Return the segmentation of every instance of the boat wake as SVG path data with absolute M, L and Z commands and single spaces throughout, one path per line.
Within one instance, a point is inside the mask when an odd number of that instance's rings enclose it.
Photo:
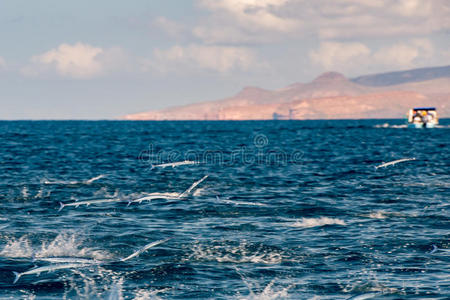
M 384 123 L 382 124 L 378 124 L 373 127 L 376 128 L 407 128 L 408 126 L 407 124 L 403 124 L 399 125 L 394 124 L 392 125 L 388 123 Z
M 399 129 L 408 128 L 408 125 L 406 124 L 394 124 L 385 123 L 381 124 L 378 124 L 373 126 L 373 128 L 395 128 Z M 450 125 L 434 125 L 434 128 L 450 128 Z

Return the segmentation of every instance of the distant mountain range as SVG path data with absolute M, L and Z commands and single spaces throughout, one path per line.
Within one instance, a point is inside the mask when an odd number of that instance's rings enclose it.
M 411 82 L 416 82 L 437 79 L 435 78 L 450 77 L 450 66 L 446 66 L 442 67 L 434 67 L 424 68 L 402 71 L 393 72 L 362 76 L 352 79 L 353 82 L 364 85 L 371 86 L 386 86 L 399 84 Z
M 402 118 L 410 108 L 417 106 L 436 106 L 440 117 L 450 117 L 450 66 L 442 67 L 417 69 L 406 71 L 361 76 L 350 80 L 340 73 L 332 72 L 324 73 L 309 83 L 296 83 L 281 89 L 272 91 L 256 87 L 246 87 L 234 96 L 220 100 L 204 102 L 135 114 L 126 115 L 123 119 L 134 120 L 259 120 L 282 119 L 351 119 L 374 118 Z

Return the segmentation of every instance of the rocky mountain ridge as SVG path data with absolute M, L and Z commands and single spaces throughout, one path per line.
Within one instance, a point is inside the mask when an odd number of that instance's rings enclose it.
M 373 118 L 402 118 L 410 108 L 417 106 L 435 106 L 439 113 L 440 117 L 450 117 L 450 77 L 443 77 L 422 81 L 413 81 L 400 84 L 381 86 L 370 86 L 361 84 L 354 80 L 350 80 L 340 73 L 334 72 L 327 72 L 308 83 L 295 83 L 281 89 L 271 91 L 256 87 L 246 87 L 234 96 L 220 100 L 204 102 L 135 114 L 126 115 L 123 119 L 130 120 L 259 120 L 282 119 L 350 119 Z

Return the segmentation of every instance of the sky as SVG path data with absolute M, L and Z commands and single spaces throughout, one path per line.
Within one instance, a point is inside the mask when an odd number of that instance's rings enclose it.
M 450 65 L 450 0 L 205 0 L 144 0 L 122 1 L 115 0 L 77 1 L 43 0 L 0 0 L 0 119 L 116 119 L 128 114 L 203 101 L 221 99 L 234 95 L 245 86 L 257 86 L 268 89 L 279 89 L 296 82 L 308 82 L 326 71 L 338 71 L 348 77 L 421 67 Z

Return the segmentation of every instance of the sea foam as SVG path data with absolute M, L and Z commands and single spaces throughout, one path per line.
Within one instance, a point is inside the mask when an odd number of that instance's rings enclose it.
M 340 225 L 345 226 L 346 224 L 344 221 L 336 218 L 322 217 L 318 218 L 303 218 L 295 222 L 290 224 L 290 226 L 295 227 L 307 228 L 318 227 L 328 225 Z
M 288 292 L 294 285 L 292 284 L 286 287 L 275 287 L 276 279 L 274 279 L 269 283 L 261 290 L 259 282 L 253 283 L 250 279 L 243 276 L 241 272 L 237 268 L 236 271 L 240 276 L 242 280 L 247 287 L 249 292 L 249 294 L 245 296 L 238 294 L 236 299 L 247 300 L 268 300 L 285 299 L 289 297 Z
M 261 247 L 255 247 L 245 242 L 241 242 L 239 245 L 228 245 L 224 244 L 216 245 L 206 245 L 198 243 L 195 244 L 192 249 L 192 253 L 189 259 L 208 261 L 215 261 L 223 263 L 248 263 L 271 264 L 280 264 L 283 260 L 283 253 L 280 251 Z
M 62 233 L 50 241 L 42 241 L 40 246 L 34 246 L 29 237 L 27 236 L 23 236 L 19 238 L 15 238 L 7 239 L 7 243 L 0 252 L 0 256 L 15 258 L 29 258 L 33 257 L 37 258 L 50 257 L 79 257 L 90 258 L 100 260 L 104 260 L 110 258 L 110 255 L 106 252 L 89 248 L 82 245 L 83 241 L 76 234 Z

